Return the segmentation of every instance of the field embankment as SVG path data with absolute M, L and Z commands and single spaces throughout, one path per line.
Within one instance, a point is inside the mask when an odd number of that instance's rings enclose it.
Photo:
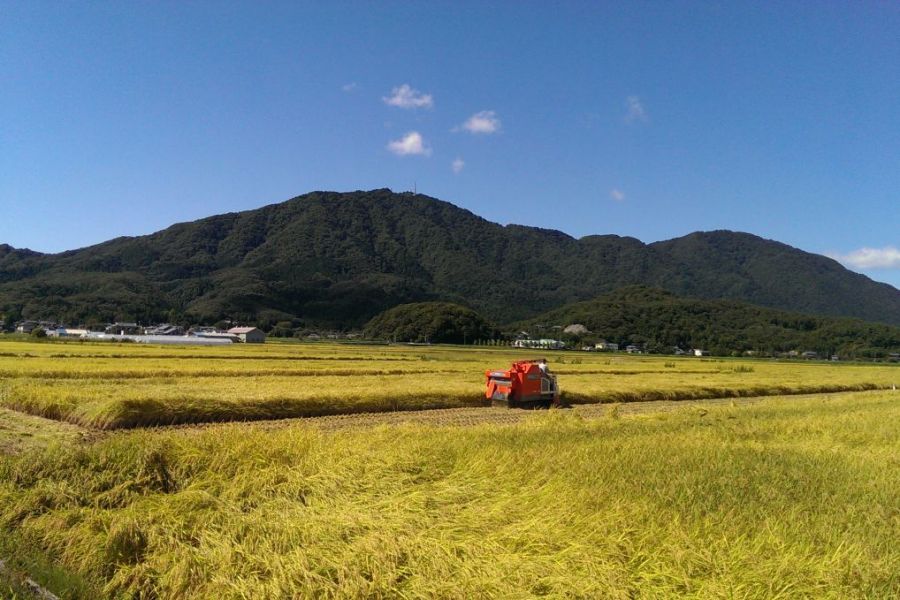
M 245 421 L 344 414 L 484 406 L 483 379 L 485 369 L 507 366 L 514 359 L 534 356 L 534 351 L 514 351 L 506 348 L 306 345 L 241 346 L 207 349 L 199 353 L 196 348 L 149 348 L 136 345 L 0 343 L 0 407 L 99 429 L 114 429 L 189 423 Z M 554 369 L 559 375 L 564 400 L 571 404 L 740 397 L 870 390 L 900 385 L 900 366 L 650 357 L 560 352 L 548 354 Z
M 197 598 L 298 597 L 600 597 L 885 598 L 900 595 L 900 464 L 896 440 L 900 438 L 900 404 L 894 391 L 776 399 L 626 418 L 581 419 L 575 411 L 532 411 L 519 424 L 460 427 L 413 424 L 329 432 L 299 421 L 272 427 L 261 424 L 225 424 L 196 429 L 119 432 L 89 444 L 34 451 L 0 461 L 0 548 L 18 548 L 18 562 L 36 577 L 52 564 L 57 592 L 68 598 L 161 597 Z

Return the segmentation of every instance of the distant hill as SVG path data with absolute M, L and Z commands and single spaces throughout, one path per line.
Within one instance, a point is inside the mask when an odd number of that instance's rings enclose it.
M 825 357 L 837 354 L 843 357 L 883 357 L 891 352 L 900 352 L 900 327 L 872 323 L 850 318 L 818 317 L 756 306 L 732 300 L 708 300 L 680 297 L 666 291 L 640 286 L 630 286 L 593 300 L 571 304 L 516 324 L 514 329 L 524 329 L 536 337 L 559 337 L 561 328 L 573 324 L 582 324 L 591 332 L 582 337 L 592 340 L 602 339 L 622 345 L 633 343 L 641 345 L 650 350 L 669 353 L 676 347 L 684 349 L 699 348 L 721 355 L 751 351 L 766 354 L 793 351 L 814 351 Z
M 768 307 L 900 324 L 900 290 L 846 270 L 835 261 L 748 234 L 723 231 L 700 233 L 649 245 L 632 238 L 604 234 L 576 239 L 558 231 L 492 223 L 452 204 L 421 195 L 380 190 L 346 193 L 316 192 L 255 210 L 221 215 L 172 226 L 153 235 L 115 239 L 94 246 L 52 255 L 0 246 L 0 313 L 11 317 L 47 318 L 71 322 L 124 320 L 213 322 L 226 317 L 267 327 L 286 320 L 295 326 L 359 328 L 375 315 L 398 304 L 444 300 L 469 306 L 496 323 L 511 323 L 572 302 L 591 299 L 624 286 L 644 284 L 695 297 L 743 300 Z
M 453 303 L 437 302 L 424 302 L 399 305 L 375 316 L 365 327 L 364 334 L 367 338 L 406 342 L 452 343 L 463 344 L 480 340 L 499 338 L 499 332 L 480 315 L 471 309 Z

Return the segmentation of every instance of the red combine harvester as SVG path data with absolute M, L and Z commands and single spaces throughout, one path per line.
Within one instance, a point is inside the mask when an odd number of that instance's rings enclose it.
M 512 408 L 533 408 L 542 407 L 547 408 L 560 405 L 560 396 L 556 378 L 546 368 L 546 361 L 541 359 L 514 362 L 510 369 L 504 371 L 496 370 L 486 370 L 486 388 L 485 395 L 491 402 L 493 406 L 502 406 Z

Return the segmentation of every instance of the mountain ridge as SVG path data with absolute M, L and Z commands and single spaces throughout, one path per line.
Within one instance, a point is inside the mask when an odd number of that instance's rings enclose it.
M 524 319 L 571 302 L 589 299 L 627 285 L 653 285 L 681 295 L 741 300 L 774 308 L 900 324 L 900 291 L 844 269 L 838 262 L 747 233 L 718 230 L 649 243 L 616 234 L 594 234 L 577 239 L 561 231 L 511 224 L 499 225 L 445 201 L 421 195 L 381 189 L 343 193 L 314 192 L 252 210 L 226 213 L 176 224 L 148 235 L 117 238 L 76 250 L 49 255 L 0 245 L 0 313 L 75 321 L 126 319 L 159 320 L 190 319 L 212 321 L 225 317 L 267 325 L 286 320 L 339 328 L 358 328 L 374 315 L 397 304 L 424 301 L 449 301 L 469 305 L 499 323 Z

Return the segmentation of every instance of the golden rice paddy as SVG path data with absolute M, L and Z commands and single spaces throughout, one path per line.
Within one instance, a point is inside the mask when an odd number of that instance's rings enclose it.
M 592 409 L 521 412 L 515 421 L 460 425 L 444 411 L 407 423 L 371 416 L 372 426 L 320 427 L 315 419 L 280 420 L 276 423 L 212 422 L 403 409 L 480 406 L 484 371 L 533 354 L 505 349 L 389 346 L 281 345 L 190 348 L 0 342 L 0 561 L 0 597 L 27 597 L 22 581 L 28 575 L 63 598 L 795 598 L 887 598 L 900 596 L 900 396 L 894 389 L 900 368 L 892 366 L 556 353 L 547 354 L 570 401 L 609 404 Z M 748 396 L 776 393 L 767 399 L 679 403 L 680 409 L 634 413 L 619 408 L 620 401 Z M 203 427 L 149 428 L 139 426 L 194 422 Z M 803 396 L 800 392 L 874 389 Z

